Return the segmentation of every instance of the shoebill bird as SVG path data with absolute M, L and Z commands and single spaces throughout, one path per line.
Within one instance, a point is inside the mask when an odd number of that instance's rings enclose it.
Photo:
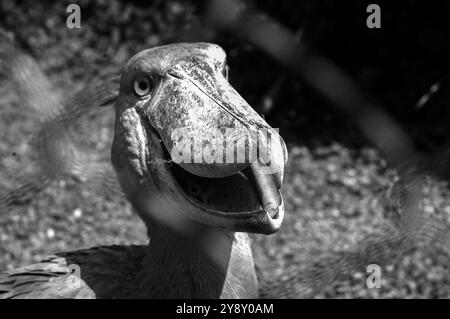
M 5 298 L 257 298 L 259 292 L 248 233 L 273 234 L 280 228 L 284 214 L 284 203 L 280 192 L 287 155 L 285 144 L 275 130 L 271 128 L 229 84 L 225 75 L 226 55 L 218 45 L 204 43 L 181 43 L 145 50 L 132 57 L 122 69 L 119 94 L 115 107 L 116 114 L 114 139 L 111 152 L 112 163 L 122 190 L 147 227 L 150 240 L 147 246 L 119 246 L 101 247 L 54 254 L 39 263 L 0 274 L 0 297 Z M 235 151 L 230 158 L 230 144 Z M 250 154 L 259 154 L 252 161 Z M 265 151 L 265 161 L 259 157 Z M 241 151 L 246 154 L 242 161 Z

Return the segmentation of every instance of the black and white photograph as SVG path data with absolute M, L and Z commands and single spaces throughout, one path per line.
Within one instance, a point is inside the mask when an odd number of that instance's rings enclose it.
M 170 299 L 169 303 L 154 304 L 163 317 L 173 315 L 179 318 L 289 318 L 281 312 L 289 306 L 279 299 L 295 299 L 294 307 L 301 307 L 301 299 L 450 299 L 450 1 L 228 0 L 66 0 L 62 1 L 0 0 L 0 299 Z

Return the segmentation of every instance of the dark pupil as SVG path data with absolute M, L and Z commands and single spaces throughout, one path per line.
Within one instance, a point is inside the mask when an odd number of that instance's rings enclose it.
M 148 85 L 146 81 L 139 81 L 138 85 L 139 89 L 145 91 L 148 87 Z

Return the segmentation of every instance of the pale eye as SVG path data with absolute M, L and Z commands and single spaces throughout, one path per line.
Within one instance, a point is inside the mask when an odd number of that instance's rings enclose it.
M 147 95 L 152 91 L 153 87 L 152 81 L 149 78 L 142 76 L 136 79 L 135 79 L 133 84 L 134 92 L 140 97 Z

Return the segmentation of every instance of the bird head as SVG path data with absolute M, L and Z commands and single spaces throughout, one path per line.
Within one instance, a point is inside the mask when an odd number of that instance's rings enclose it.
M 276 130 L 270 127 L 232 87 L 227 78 L 226 53 L 217 45 L 206 43 L 179 43 L 141 51 L 129 60 L 122 70 L 119 96 L 116 102 L 115 134 L 111 154 L 112 162 L 122 189 L 132 203 L 147 203 L 135 205 L 142 218 L 152 220 L 164 220 L 165 209 L 148 203 L 156 199 L 166 207 L 201 224 L 237 231 L 270 234 L 280 229 L 284 214 L 284 203 L 280 192 L 287 155 L 286 146 Z

